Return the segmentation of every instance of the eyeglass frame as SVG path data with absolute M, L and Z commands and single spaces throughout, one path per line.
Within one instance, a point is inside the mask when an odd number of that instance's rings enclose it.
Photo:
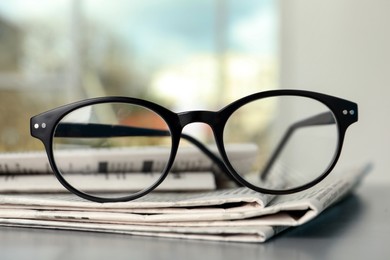
M 162 183 L 168 174 L 174 162 L 179 146 L 181 138 L 187 139 L 196 146 L 209 157 L 218 166 L 238 185 L 247 187 L 258 192 L 277 195 L 282 195 L 289 194 L 305 190 L 317 184 L 325 178 L 334 168 L 340 156 L 347 128 L 352 124 L 358 121 L 358 107 L 356 103 L 330 95 L 304 90 L 281 89 L 260 92 L 241 98 L 231 103 L 218 111 L 195 110 L 176 113 L 158 104 L 145 100 L 131 97 L 115 96 L 91 98 L 79 101 L 58 107 L 34 116 L 30 120 L 30 131 L 32 136 L 42 141 L 46 151 L 50 165 L 56 177 L 63 186 L 68 190 L 78 196 L 88 200 L 102 203 L 107 202 L 123 202 L 133 200 L 143 196 L 149 193 Z M 171 146 L 171 150 L 168 161 L 158 180 L 149 187 L 130 195 L 118 198 L 104 198 L 91 195 L 81 191 L 75 188 L 65 180 L 55 162 L 52 145 L 55 132 L 61 120 L 68 114 L 82 107 L 105 103 L 125 103 L 144 107 L 154 112 L 160 116 L 168 126 L 172 142 Z M 272 190 L 255 186 L 246 180 L 234 169 L 229 160 L 225 149 L 223 140 L 224 128 L 231 115 L 241 107 L 253 101 L 271 97 L 277 97 L 279 96 L 289 96 L 304 97 L 316 100 L 328 107 L 336 120 L 339 135 L 337 148 L 332 162 L 324 172 L 312 181 L 297 187 L 283 190 Z M 193 137 L 182 133 L 183 128 L 192 123 L 205 123 L 211 127 L 220 157 L 211 152 L 207 147 Z M 279 148 L 285 144 L 280 143 Z

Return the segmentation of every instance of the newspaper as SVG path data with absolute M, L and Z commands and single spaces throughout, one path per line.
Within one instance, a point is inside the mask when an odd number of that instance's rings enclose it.
M 129 147 L 111 148 L 85 149 L 81 148 L 77 149 L 64 149 L 56 153 L 57 158 L 61 163 L 61 167 L 65 172 L 88 173 L 105 173 L 110 172 L 114 173 L 123 172 L 160 172 L 165 168 L 166 162 L 170 153 L 170 148 L 166 147 L 150 146 L 148 147 Z M 0 153 L 0 174 L 19 174 L 52 173 L 45 151 L 28 151 L 30 152 Z M 171 171 L 175 172 L 192 171 L 209 171 L 214 168 L 213 162 L 207 156 L 194 146 L 185 146 L 180 148 Z M 258 149 L 256 145 L 249 143 L 241 143 L 239 144 L 230 144 L 226 148 L 229 152 L 230 158 L 234 163 L 245 170 L 255 158 Z M 206 147 L 213 153 L 217 153 L 217 149 L 214 145 Z
M 144 197 L 131 202 L 111 203 L 102 204 L 86 201 L 70 194 L 24 195 L 16 194 L 0 195 L 0 225 L 7 226 L 87 231 L 176 238 L 242 242 L 263 242 L 290 227 L 302 225 L 313 219 L 327 208 L 339 201 L 352 191 L 370 169 L 372 165 L 364 165 L 359 167 L 352 167 L 340 172 L 333 172 L 321 183 L 305 191 L 289 195 L 277 196 L 263 194 L 255 192 L 246 188 L 239 188 L 201 192 L 193 192 L 167 193 L 153 192 Z
M 86 183 L 87 187 L 79 187 L 86 191 L 98 191 L 112 189 L 117 191 L 140 190 L 147 187 L 159 177 L 166 164 L 167 156 L 170 152 L 169 148 L 151 146 L 143 148 L 120 148 L 80 149 L 62 150 L 56 155 L 61 158 L 61 169 L 72 174 L 71 178 L 76 183 L 82 184 Z M 54 176 L 45 151 L 32 151 L 30 152 L 8 153 L 0 153 L 0 193 L 23 192 L 35 193 L 50 192 L 68 192 Z M 212 190 L 225 185 L 228 180 L 226 176 L 210 158 L 195 147 L 189 146 L 180 148 L 170 173 L 158 189 L 163 191 Z M 227 148 L 233 162 L 245 170 L 255 158 L 257 151 L 257 145 L 245 144 L 229 145 Z M 109 181 L 119 179 L 124 180 L 128 177 L 135 181 L 127 182 Z M 208 147 L 211 152 L 216 152 L 215 146 Z

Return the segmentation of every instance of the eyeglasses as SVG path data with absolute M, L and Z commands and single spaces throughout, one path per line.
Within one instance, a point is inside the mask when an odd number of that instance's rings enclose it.
M 116 202 L 133 200 L 149 193 L 162 183 L 172 167 L 182 138 L 206 155 L 225 173 L 238 184 L 259 192 L 271 194 L 288 194 L 304 190 L 318 183 L 326 177 L 334 167 L 340 155 L 346 129 L 357 120 L 358 113 L 357 104 L 343 99 L 319 93 L 299 90 L 272 90 L 253 94 L 240 99 L 218 111 L 191 111 L 175 113 L 157 104 L 144 100 L 126 97 L 105 97 L 89 99 L 70 104 L 54 109 L 31 118 L 31 134 L 43 142 L 52 169 L 63 186 L 80 197 L 97 202 Z M 163 151 L 163 158 L 159 158 L 159 167 L 154 169 L 154 177 L 140 190 L 127 190 L 126 183 L 138 181 L 129 174 L 124 178 L 109 178 L 111 187 L 119 187 L 110 193 L 88 190 L 89 180 L 81 183 L 72 177 L 75 173 L 71 166 L 65 166 L 64 152 L 72 153 L 126 148 L 132 151 L 129 155 L 137 158 L 138 153 L 143 153 L 145 148 L 157 148 Z M 183 133 L 183 128 L 192 123 L 204 123 L 211 131 L 204 130 L 204 134 L 214 139 L 219 154 L 214 152 L 192 135 Z M 255 147 L 252 157 L 243 161 L 235 160 L 233 152 L 228 148 L 232 145 L 249 144 Z

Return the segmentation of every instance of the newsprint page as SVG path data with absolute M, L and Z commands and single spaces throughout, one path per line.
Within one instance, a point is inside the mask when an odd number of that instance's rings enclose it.
M 279 233 L 289 228 L 305 224 L 320 214 L 327 208 L 341 200 L 357 186 L 372 166 L 368 165 L 356 166 L 337 172 L 333 172 L 321 183 L 305 191 L 290 195 L 276 196 L 261 194 L 245 188 L 221 189 L 196 192 L 153 192 L 146 196 L 131 202 L 101 204 L 84 200 L 68 193 L 24 194 L 0 194 L 0 225 L 5 226 L 51 229 L 117 233 L 135 235 L 220 241 L 251 242 L 255 243 L 264 242 Z
M 0 225 L 18 227 L 117 233 L 135 235 L 207 240 L 245 242 L 262 242 L 291 227 L 302 225 L 313 219 L 326 209 L 342 199 L 356 187 L 371 168 L 370 164 L 350 167 L 338 172 L 334 171 L 319 184 L 305 191 L 289 195 L 280 196 L 261 194 L 246 188 L 229 188 L 223 185 L 225 175 L 218 171 L 208 157 L 194 148 L 187 147 L 178 154 L 172 171 L 158 189 L 139 199 L 130 202 L 112 203 L 99 203 L 87 201 L 72 194 L 60 185 L 50 168 L 46 155 L 43 151 L 20 153 L 0 153 Z M 125 148 L 81 151 L 69 153 L 65 150 L 61 156 L 66 166 L 75 171 L 73 178 L 79 183 L 87 183 L 89 188 L 97 190 L 108 189 L 110 178 L 132 178 L 135 189 L 143 188 L 155 172 L 161 172 L 159 158 L 165 158 L 166 151 L 153 147 L 142 151 Z M 254 159 L 258 148 L 252 144 L 240 144 L 229 147 L 232 161 L 246 168 Z M 114 182 L 117 189 L 121 182 Z M 126 181 L 125 190 L 129 188 Z

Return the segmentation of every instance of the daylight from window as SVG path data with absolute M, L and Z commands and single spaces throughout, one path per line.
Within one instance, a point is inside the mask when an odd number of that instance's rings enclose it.
M 2 151 L 41 149 L 41 145 L 30 137 L 29 120 L 31 116 L 63 104 L 89 97 L 113 95 L 129 96 L 151 100 L 177 112 L 192 109 L 202 109 L 217 110 L 232 101 L 248 94 L 277 87 L 278 17 L 276 0 L 247 1 L 229 0 L 196 0 L 182 1 L 176 0 L 146 1 L 124 0 L 115 1 L 89 0 L 78 1 L 72 0 L 49 1 L 6 0 L 0 2 L 0 138 Z

